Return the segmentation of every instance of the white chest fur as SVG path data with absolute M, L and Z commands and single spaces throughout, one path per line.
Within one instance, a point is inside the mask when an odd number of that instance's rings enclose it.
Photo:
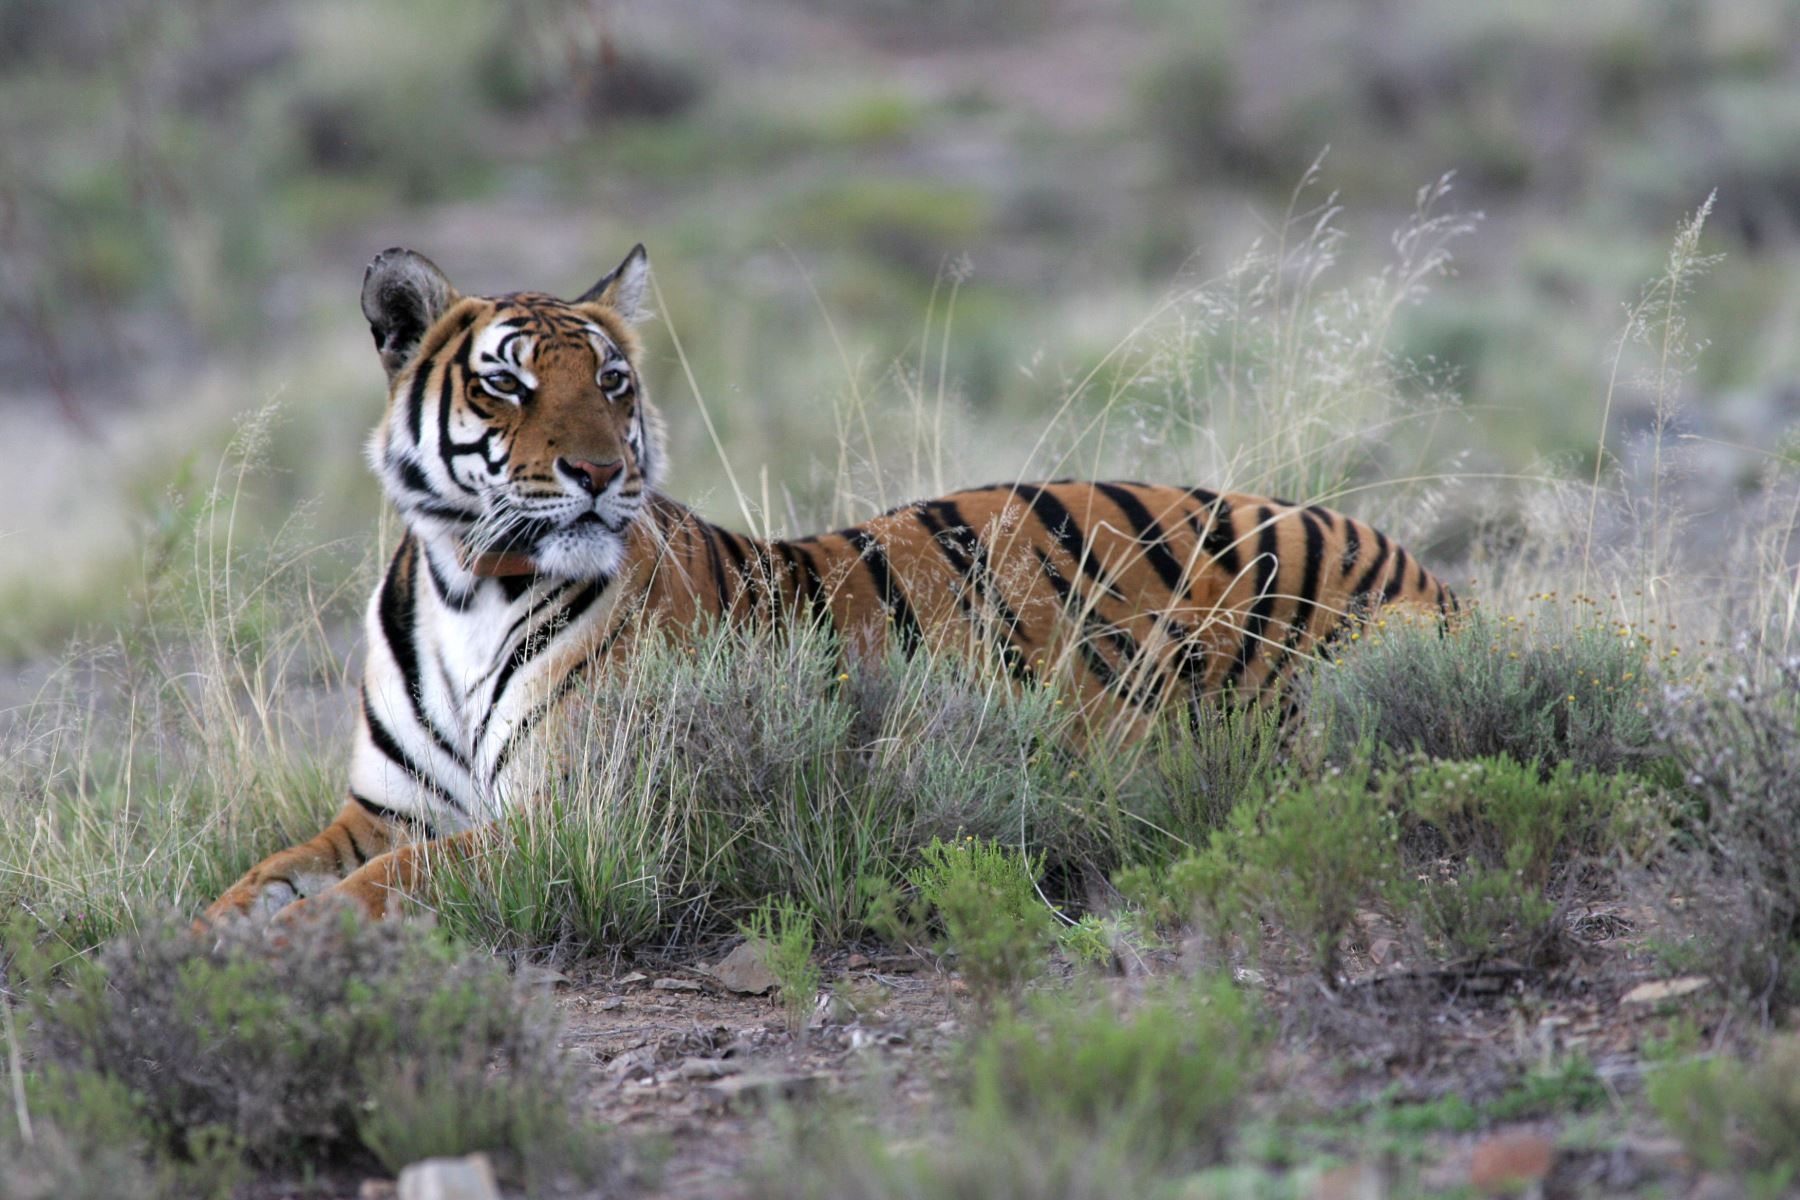
M 501 767 L 520 762 L 513 744 L 540 709 L 556 680 L 550 677 L 571 661 L 571 649 L 596 641 L 596 628 L 612 620 L 619 591 L 604 581 L 541 581 L 513 594 L 493 580 L 473 586 L 462 604 L 449 603 L 427 576 L 422 558 L 414 575 L 415 585 L 397 600 L 393 573 L 373 598 L 368 615 L 369 656 L 365 677 L 365 720 L 352 759 L 352 787 L 359 795 L 394 811 L 425 817 L 442 830 L 462 828 L 497 817 L 519 799 L 522 788 Z

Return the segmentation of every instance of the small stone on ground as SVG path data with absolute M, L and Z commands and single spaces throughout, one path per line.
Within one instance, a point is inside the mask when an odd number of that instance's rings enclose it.
M 477 1153 L 463 1158 L 440 1158 L 428 1159 L 409 1165 L 401 1171 L 397 1186 L 398 1200 L 500 1200 L 501 1195 L 491 1164 L 486 1155 Z

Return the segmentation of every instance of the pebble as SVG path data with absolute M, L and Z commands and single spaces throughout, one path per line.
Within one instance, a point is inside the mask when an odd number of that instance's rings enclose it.
M 492 1166 L 485 1154 L 476 1153 L 462 1158 L 431 1158 L 409 1165 L 401 1171 L 397 1186 L 398 1200 L 500 1200 L 500 1193 Z

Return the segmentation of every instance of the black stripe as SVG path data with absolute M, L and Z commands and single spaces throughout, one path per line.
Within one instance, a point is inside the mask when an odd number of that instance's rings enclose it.
M 1134 529 L 1135 535 L 1145 548 L 1145 557 L 1156 571 L 1171 596 L 1183 595 L 1183 571 L 1180 564 L 1169 550 L 1164 531 L 1138 498 L 1125 488 L 1108 482 L 1094 485 L 1116 505 Z
M 1010 675 L 1022 681 L 1033 681 L 1021 643 L 1030 646 L 1030 637 L 1023 631 L 1021 619 L 1005 600 L 987 586 L 991 576 L 985 548 L 972 527 L 967 524 L 954 501 L 943 499 L 917 505 L 912 512 L 953 568 L 969 586 L 957 589 L 956 598 L 963 614 L 978 618 L 982 615 L 974 612 L 968 593 L 995 611 L 1002 625 L 999 651 Z
M 1212 497 L 1202 501 L 1207 510 L 1207 518 L 1203 523 L 1199 513 L 1188 514 L 1189 525 L 1201 539 L 1202 548 L 1227 574 L 1227 584 L 1237 577 L 1241 569 L 1241 562 L 1237 547 L 1238 541 L 1233 524 L 1233 509 L 1227 500 L 1202 489 L 1190 489 L 1190 495 Z
M 1357 522 L 1353 519 L 1345 518 L 1345 538 L 1341 558 L 1340 576 L 1347 576 L 1357 565 L 1361 552 L 1361 544 Z
M 466 756 L 452 744 L 425 711 L 416 637 L 416 593 L 410 573 L 403 571 L 411 555 L 424 555 L 422 547 L 409 534 L 397 549 L 377 600 L 379 618 L 385 642 L 401 675 L 413 717 L 440 751 L 465 770 L 468 765 Z M 415 558 L 412 563 L 416 573 Z
M 421 467 L 411 457 L 397 456 L 390 460 L 394 463 L 403 485 L 410 489 L 427 496 L 434 496 L 435 493 Z
M 1027 503 L 1044 528 L 1089 578 L 1112 598 L 1124 600 L 1123 594 L 1104 577 L 1090 550 L 1085 534 L 1063 503 L 1046 489 L 1027 484 L 1016 485 L 1015 493 Z
M 748 595 L 751 611 L 755 610 L 755 592 L 747 568 L 747 558 L 741 545 L 739 536 L 727 528 L 715 526 L 714 530 L 731 562 L 733 576 L 725 616 L 732 616 L 740 598 Z
M 465 611 L 474 601 L 480 590 L 479 581 L 465 590 L 457 590 L 439 571 L 434 557 L 427 549 L 424 553 L 429 578 L 440 601 L 453 610 L 460 612 Z
M 1394 571 L 1383 591 L 1383 603 L 1391 603 L 1405 586 L 1405 578 L 1409 557 L 1404 548 L 1396 546 L 1394 552 Z
M 490 692 L 489 709 L 481 724 L 481 732 L 475 741 L 478 745 L 499 705 L 510 680 L 519 669 L 537 657 L 562 632 L 575 622 L 605 592 L 611 581 L 607 578 L 598 578 L 587 583 L 560 609 L 522 637 L 498 673 Z
M 1378 552 L 1374 561 L 1351 589 L 1349 595 L 1352 600 L 1358 599 L 1369 592 L 1387 561 L 1391 548 L 1389 541 L 1381 531 L 1375 529 L 1374 534 Z
M 352 790 L 349 797 L 372 816 L 391 823 L 405 825 L 415 825 L 421 828 L 427 838 L 434 838 L 438 836 L 435 829 L 427 819 L 421 816 L 404 814 L 370 800 Z
M 725 569 L 720 550 L 718 531 L 709 523 L 702 520 L 697 516 L 690 517 L 695 522 L 705 543 L 713 576 L 716 614 L 721 619 L 728 617 L 730 610 L 730 599 Z
M 1076 648 L 1087 668 L 1104 689 L 1120 695 L 1134 706 L 1143 707 L 1145 700 L 1138 689 L 1121 680 L 1121 672 L 1128 672 L 1135 661 L 1137 645 L 1130 635 L 1098 618 L 1087 601 L 1040 548 L 1032 547 L 1043 575 L 1050 583 L 1066 613 L 1080 616 L 1084 633 L 1076 639 Z M 1122 657 L 1120 668 L 1117 672 L 1092 643 L 1089 633 L 1108 637 Z
M 821 576 L 811 552 L 799 545 L 790 543 L 791 553 L 806 582 L 808 604 L 812 619 L 816 621 L 822 620 L 832 629 L 836 628 L 835 618 Z
M 752 599 L 753 615 L 764 594 L 768 600 L 766 617 L 771 620 L 775 619 L 782 604 L 780 581 L 776 578 L 774 565 L 766 543 L 753 539 L 747 539 L 756 562 L 755 569 L 744 577 L 759 591 Z
M 816 621 L 821 617 L 822 589 L 816 575 L 809 567 L 810 560 L 804 560 L 797 545 L 792 541 L 776 540 L 769 545 L 785 567 L 781 577 L 791 581 L 791 591 L 784 595 L 777 588 L 777 594 L 794 608 L 796 616 L 800 616 L 803 605 L 805 618 Z
M 480 454 L 485 465 L 492 466 L 491 449 L 494 430 L 490 428 L 474 441 L 466 443 L 455 442 L 450 435 L 450 417 L 459 376 L 466 376 L 469 369 L 469 355 L 473 341 L 473 337 L 464 337 L 450 365 L 446 366 L 440 391 L 438 420 L 439 456 L 452 485 L 470 494 L 475 494 L 474 490 L 461 483 L 455 476 L 453 459 L 470 454 Z
M 516 723 L 498 752 L 489 775 L 490 786 L 497 779 L 509 760 L 514 749 L 536 725 L 578 682 L 592 664 L 607 657 L 621 634 L 633 618 L 631 613 L 625 613 L 603 641 L 574 665 L 556 684 L 544 701 Z
M 392 734 L 374 715 L 365 689 L 362 702 L 363 715 L 373 743 L 382 754 L 415 778 L 424 790 L 442 800 L 460 813 L 464 811 L 462 805 L 447 793 L 440 783 L 416 764 L 395 739 Z
M 1233 662 L 1222 682 L 1222 686 L 1231 687 L 1244 678 L 1251 660 L 1265 640 L 1270 617 L 1277 601 L 1273 586 L 1278 568 L 1278 540 L 1271 510 L 1259 505 L 1256 514 L 1259 528 L 1257 562 L 1261 576 L 1258 585 L 1258 598 L 1253 606 Z
M 1317 605 L 1318 584 L 1325 553 L 1325 537 L 1318 520 L 1309 509 L 1300 509 L 1297 513 L 1303 524 L 1306 549 L 1301 583 L 1287 637 L 1283 641 L 1280 652 L 1272 668 L 1272 673 L 1281 669 L 1287 657 L 1299 646 L 1306 635 Z
M 877 595 L 892 615 L 900 646 L 904 655 L 911 658 L 924 639 L 915 615 L 904 593 L 892 576 L 885 553 L 875 538 L 859 527 L 844 531 L 844 536 L 858 552 L 869 574 Z
M 408 426 L 413 446 L 417 446 L 421 443 L 424 400 L 424 396 L 430 372 L 430 364 L 421 358 L 415 365 L 414 375 L 408 392 L 407 411 Z

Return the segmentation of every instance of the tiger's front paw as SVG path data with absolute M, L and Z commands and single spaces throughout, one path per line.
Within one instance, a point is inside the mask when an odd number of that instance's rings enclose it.
M 254 869 L 206 909 L 201 919 L 201 925 L 214 925 L 235 920 L 248 920 L 260 923 L 301 901 L 314 889 L 307 889 L 287 875 L 276 875 Z M 321 890 L 336 881 L 321 881 Z

